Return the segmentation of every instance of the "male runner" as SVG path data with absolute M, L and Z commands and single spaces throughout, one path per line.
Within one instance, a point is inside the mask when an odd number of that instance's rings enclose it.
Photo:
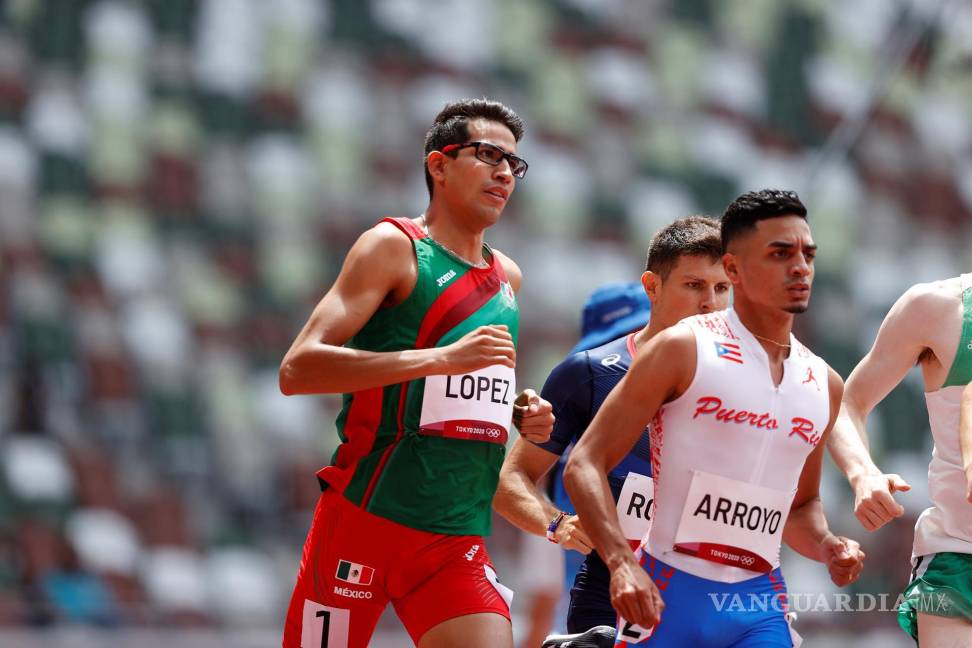
M 823 445 L 839 409 L 842 382 L 837 374 L 791 335 L 793 317 L 808 307 L 815 249 L 803 204 L 793 192 L 765 190 L 742 195 L 729 205 L 721 222 L 724 267 L 733 287 L 733 309 L 691 317 L 657 335 L 637 353 L 627 375 L 611 393 L 572 452 L 564 480 L 587 531 L 610 571 L 611 603 L 619 613 L 618 646 L 646 640 L 649 646 L 692 646 L 700 648 L 739 646 L 790 646 L 795 639 L 786 621 L 786 587 L 779 569 L 779 550 L 782 539 L 801 554 L 826 564 L 835 583 L 843 586 L 858 578 L 864 557 L 856 542 L 830 533 L 818 495 Z M 655 499 L 654 518 L 640 560 L 622 535 L 606 475 L 639 440 L 649 420 Z M 745 603 L 739 607 L 726 604 L 738 594 Z
M 565 515 L 538 490 L 536 484 L 573 442 L 580 438 L 609 392 L 625 376 L 635 352 L 661 331 L 688 316 L 724 309 L 728 304 L 730 284 L 721 263 L 721 244 L 718 221 L 697 215 L 675 221 L 657 233 L 649 246 L 642 286 L 651 303 L 651 321 L 639 330 L 590 350 L 572 354 L 552 371 L 544 386 L 542 396 L 553 404 L 556 420 L 550 440 L 540 445 L 518 440 L 505 461 L 493 507 L 514 524 L 527 531 L 542 536 L 550 529 L 551 540 L 588 555 L 574 582 L 567 619 L 567 632 L 578 633 L 599 625 L 613 626 L 617 618 L 608 595 L 609 571 L 596 552 L 591 552 L 591 543 L 577 515 Z M 649 524 L 652 495 L 648 432 L 646 428 L 632 451 L 609 472 L 608 479 L 626 538 L 638 545 Z
M 578 572 L 588 555 L 568 549 L 562 550 L 544 536 L 525 535 L 521 549 L 521 564 L 531 570 L 528 582 L 536 594 L 532 596 L 528 607 L 530 619 L 529 629 L 520 642 L 521 646 L 535 648 L 542 643 L 546 646 L 569 641 L 586 641 L 577 633 L 563 635 L 547 633 L 566 631 L 566 622 L 571 590 Z M 635 281 L 606 283 L 596 288 L 585 301 L 581 316 L 581 337 L 568 354 L 586 351 L 645 327 L 650 319 L 651 303 L 639 278 Z M 560 455 L 552 469 L 537 484 L 558 510 L 573 515 L 574 510 L 563 484 L 563 469 L 569 456 L 569 448 Z M 605 646 L 614 646 L 614 622 L 609 625 L 593 629 L 604 635 L 601 643 Z
M 287 394 L 344 392 L 344 406 L 337 421 L 342 443 L 318 476 L 323 489 L 306 542 L 284 630 L 284 648 L 365 647 L 389 599 L 414 642 L 421 648 L 436 646 L 512 647 L 508 590 L 497 581 L 482 540 L 490 531 L 490 506 L 504 455 L 513 410 L 520 271 L 512 261 L 484 243 L 484 231 L 497 222 L 527 163 L 514 154 L 524 127 L 519 117 L 503 104 L 483 99 L 450 103 L 440 112 L 425 139 L 426 178 L 431 198 L 426 212 L 418 218 L 386 219 L 363 234 L 352 248 L 334 285 L 320 302 L 281 363 L 280 389 Z M 550 406 L 529 390 L 530 405 L 518 424 L 523 435 L 545 441 L 553 422 Z
M 829 444 L 833 458 L 847 476 L 855 493 L 855 512 L 865 528 L 873 531 L 904 512 L 890 494 L 911 488 L 897 475 L 880 473 L 867 452 L 866 417 L 916 364 L 921 367 L 934 448 L 928 474 L 932 506 L 923 512 L 916 523 L 912 559 L 912 581 L 905 590 L 903 603 L 899 608 L 899 624 L 922 646 L 972 646 L 972 507 L 970 479 L 972 460 L 972 434 L 967 426 L 962 432 L 968 437 L 964 445 L 960 443 L 960 413 L 964 413 L 966 427 L 972 410 L 963 408 L 963 395 L 972 379 L 972 274 L 913 286 L 898 299 L 881 325 L 873 346 L 848 378 L 840 415 Z

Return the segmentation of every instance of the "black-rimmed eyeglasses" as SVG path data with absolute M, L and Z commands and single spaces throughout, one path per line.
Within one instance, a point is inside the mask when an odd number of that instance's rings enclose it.
M 463 144 L 450 144 L 442 148 L 441 152 L 445 154 L 458 151 L 465 148 L 475 147 L 475 157 L 481 161 L 492 166 L 498 166 L 504 158 L 508 161 L 511 173 L 514 177 L 522 179 L 526 174 L 529 164 L 521 158 L 505 151 L 501 148 L 488 142 L 478 141 L 474 141 Z

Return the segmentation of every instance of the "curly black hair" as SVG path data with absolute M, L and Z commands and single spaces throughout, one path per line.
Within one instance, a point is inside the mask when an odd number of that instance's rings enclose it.
M 748 192 L 738 197 L 726 208 L 721 221 L 721 238 L 723 250 L 727 251 L 729 243 L 743 233 L 755 228 L 756 222 L 770 218 L 786 216 L 796 216 L 806 219 L 807 211 L 796 192 L 776 189 L 764 189 L 759 191 Z

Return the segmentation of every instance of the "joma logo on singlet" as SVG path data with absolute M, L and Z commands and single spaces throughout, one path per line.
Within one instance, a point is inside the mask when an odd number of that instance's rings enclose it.
M 441 287 L 446 283 L 456 276 L 455 270 L 450 269 L 448 272 L 441 276 L 437 280 L 437 287 Z

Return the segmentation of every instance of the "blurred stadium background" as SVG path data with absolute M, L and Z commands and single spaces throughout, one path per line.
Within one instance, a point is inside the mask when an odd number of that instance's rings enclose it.
M 418 215 L 427 201 L 422 173 L 421 136 L 447 99 L 484 95 L 509 103 L 528 123 L 520 153 L 532 165 L 490 241 L 514 257 L 525 271 L 519 381 L 536 387 L 577 338 L 581 303 L 598 283 L 638 277 L 649 236 L 660 226 L 687 213 L 717 214 L 741 191 L 774 185 L 802 192 L 820 248 L 813 308 L 799 322 L 799 335 L 845 376 L 866 350 L 889 305 L 908 284 L 968 271 L 972 257 L 972 4 L 959 0 L 546 0 L 7 0 L 0 4 L 0 646 L 276 646 L 317 487 L 313 474 L 334 448 L 338 397 L 282 397 L 277 390 L 277 364 L 359 233 L 384 215 Z M 853 517 L 851 493 L 831 463 L 825 475 L 824 499 L 834 529 L 862 540 L 870 558 L 855 592 L 896 595 L 907 581 L 912 524 L 926 502 L 925 471 L 930 445 L 919 377 L 913 374 L 872 417 L 872 446 L 881 466 L 909 478 L 915 490 L 901 498 L 909 514 L 877 534 L 866 534 Z M 802 613 L 796 627 L 815 646 L 910 646 L 891 612 L 832 613 L 820 608 Z M 529 591 L 530 571 L 518 565 L 521 537 L 499 519 L 489 546 L 502 577 L 517 590 Z M 824 570 L 793 555 L 783 560 L 791 593 L 833 593 Z M 407 645 L 395 619 L 384 618 L 375 645 Z M 514 602 L 519 630 L 524 598 Z

